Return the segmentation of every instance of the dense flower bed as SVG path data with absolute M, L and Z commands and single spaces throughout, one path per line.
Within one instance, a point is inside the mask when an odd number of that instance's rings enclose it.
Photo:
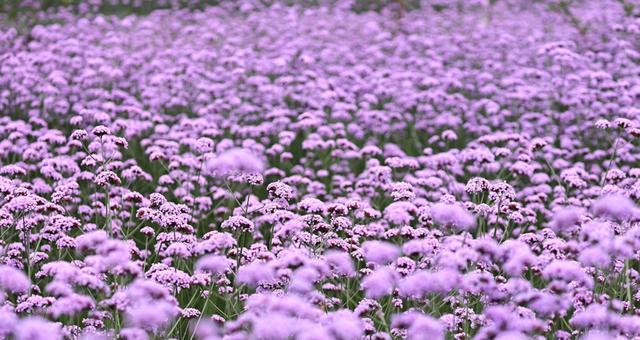
M 537 2 L 513 1 L 467 2 L 468 7 L 426 6 L 410 12 L 399 2 L 380 11 L 353 12 L 350 4 L 303 6 L 241 2 L 194 11 L 184 9 L 158 10 L 141 17 L 60 10 L 28 14 L 29 26 L 4 16 L 0 39 L 0 336 L 21 340 L 70 338 L 179 339 L 525 339 L 530 338 L 603 339 L 640 337 L 640 207 L 640 24 L 631 1 Z

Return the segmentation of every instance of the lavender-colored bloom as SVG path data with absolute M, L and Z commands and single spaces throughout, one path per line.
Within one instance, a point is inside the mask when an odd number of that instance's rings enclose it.
M 357 339 L 363 336 L 365 329 L 363 322 L 351 311 L 347 310 L 339 310 L 328 314 L 324 317 L 322 323 L 325 324 L 328 331 L 335 339 Z
M 578 262 L 566 260 L 554 260 L 543 269 L 542 274 L 545 279 L 550 280 L 558 280 L 567 282 L 576 281 L 589 287 L 593 286 L 593 279 L 585 273 L 584 269 L 580 266 Z
M 510 330 L 511 331 L 507 331 L 499 333 L 495 338 L 497 340 L 525 340 L 530 339 L 530 337 L 520 331 Z
M 199 339 L 440 339 L 444 337 L 490 339 L 610 337 L 640 338 L 638 275 L 640 176 L 640 47 L 640 9 L 635 0 L 463 1 L 286 1 L 122 0 L 62 1 L 0 1 L 0 338 L 39 337 L 143 339 L 192 336 L 185 324 L 189 323 Z
M 414 219 L 413 215 L 417 212 L 417 208 L 412 203 L 404 201 L 398 201 L 391 204 L 385 208 L 384 213 L 385 218 L 392 223 L 398 225 L 410 224 L 413 219 Z
M 98 174 L 95 178 L 94 182 L 99 186 L 103 187 L 107 187 L 111 185 L 117 185 L 121 184 L 121 180 L 115 172 L 107 170 L 108 171 L 103 171 Z
M 204 271 L 215 274 L 220 274 L 224 273 L 232 267 L 233 261 L 224 256 L 220 255 L 208 255 L 201 258 L 196 262 L 195 266 L 196 270 Z
M 600 268 L 605 268 L 609 266 L 611 262 L 611 258 L 610 254 L 606 248 L 598 246 L 593 246 L 582 250 L 578 258 L 579 262 L 586 266 L 590 266 Z
M 592 209 L 595 215 L 621 221 L 624 221 L 637 218 L 640 214 L 640 210 L 635 205 L 631 199 L 621 195 L 614 195 L 603 197 L 594 202 L 592 206 Z
M 362 249 L 364 257 L 367 261 L 372 262 L 378 264 L 387 264 L 393 261 L 400 256 L 400 251 L 399 247 L 393 244 L 387 242 L 377 241 L 367 241 L 362 244 Z
M 261 160 L 248 150 L 240 148 L 231 148 L 218 155 L 216 158 L 213 158 L 206 163 L 206 170 L 211 174 L 221 176 L 238 173 L 262 173 L 265 167 L 263 161 Z
M 615 335 L 609 332 L 597 330 L 593 330 L 588 332 L 580 339 L 583 340 L 606 340 L 615 338 Z
M 504 271 L 511 276 L 520 276 L 525 271 L 527 267 L 530 267 L 536 264 L 537 258 L 531 251 L 524 242 L 513 241 L 508 243 L 503 244 L 502 249 L 506 258 L 507 258 L 503 265 Z
M 431 317 L 418 312 L 411 311 L 395 315 L 392 320 L 391 326 L 395 328 L 407 329 L 407 338 L 414 339 L 444 339 L 444 326 L 437 320 Z
M 272 182 L 267 187 L 267 191 L 272 197 L 282 199 L 288 201 L 294 198 L 294 193 L 292 188 L 286 184 L 279 182 Z
M 13 333 L 18 321 L 18 316 L 9 310 L 4 310 L 0 309 L 0 338 L 6 338 Z
M 273 268 L 268 264 L 254 262 L 240 267 L 238 273 L 237 282 L 241 284 L 245 284 L 251 286 L 256 286 L 260 283 L 269 281 L 275 278 L 275 274 Z
M 123 339 L 128 340 L 146 340 L 150 339 L 148 334 L 144 329 L 132 327 L 125 327 L 120 330 L 120 335 Z
M 378 269 L 363 279 L 361 284 L 367 298 L 377 299 L 387 295 L 391 294 L 395 285 L 397 275 L 394 270 L 388 267 L 383 267 Z
M 291 277 L 289 287 L 289 291 L 301 294 L 305 294 L 314 290 L 314 284 L 319 281 L 321 275 L 317 268 L 309 266 L 303 266 L 303 267 L 296 269 Z
M 455 204 L 438 203 L 430 206 L 430 212 L 431 216 L 436 223 L 440 225 L 453 228 L 457 230 L 470 230 L 476 227 L 476 218 L 463 208 Z
M 48 340 L 63 339 L 60 324 L 52 322 L 36 317 L 32 317 L 20 320 L 16 326 L 14 334 L 16 340 Z
M 216 340 L 220 339 L 220 330 L 217 324 L 212 320 L 202 319 L 191 321 L 190 328 L 197 339 L 207 339 Z
M 610 319 L 609 311 L 608 311 L 606 306 L 601 305 L 597 304 L 591 304 L 586 309 L 575 313 L 573 317 L 569 321 L 574 327 L 583 328 L 581 329 L 596 327 L 602 327 L 606 326 Z
M 304 323 L 295 318 L 277 313 L 267 315 L 263 315 L 252 319 L 252 330 L 251 337 L 257 339 L 287 339 L 295 337 L 300 330 Z
M 31 285 L 29 278 L 22 271 L 12 267 L 5 265 L 0 265 L 0 289 L 5 291 L 18 294 L 21 293 L 26 293 Z
M 254 223 L 248 219 L 242 216 L 232 216 L 221 224 L 221 228 L 225 229 L 229 229 L 234 232 L 239 230 L 245 232 L 249 232 L 253 231 L 254 227 Z
M 70 294 L 70 295 L 58 298 L 57 300 L 52 303 L 48 310 L 52 317 L 57 318 L 64 316 L 72 316 L 84 310 L 90 309 L 94 308 L 95 304 L 92 298 L 83 295 L 75 294 Z
M 408 276 L 400 281 L 398 284 L 398 290 L 401 296 L 413 298 L 420 298 L 432 293 L 446 293 L 457 288 L 461 282 L 459 273 L 450 269 L 444 269 L 436 272 L 420 271 Z
M 179 309 L 175 306 L 169 303 L 161 301 L 156 302 L 149 302 L 141 303 L 127 309 L 126 320 L 129 325 L 155 333 L 169 325 L 173 318 L 179 314 Z
M 557 232 L 566 231 L 575 226 L 579 222 L 581 218 L 584 213 L 583 209 L 575 207 L 566 207 L 560 209 L 554 214 L 553 218 L 550 223 L 552 229 Z
M 95 249 L 99 245 L 106 241 L 108 239 L 108 235 L 106 231 L 102 230 L 95 230 L 97 231 L 88 232 L 76 237 L 77 250 L 83 251 L 89 249 Z
M 330 250 L 324 254 L 324 258 L 326 262 L 331 268 L 332 271 L 338 275 L 347 276 L 353 276 L 355 273 L 355 267 L 351 258 L 351 256 L 347 253 L 334 250 Z

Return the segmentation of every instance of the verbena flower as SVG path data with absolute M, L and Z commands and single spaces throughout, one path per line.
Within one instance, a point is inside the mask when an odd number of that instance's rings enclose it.
M 38 340 L 53 339 L 63 339 L 60 324 L 52 322 L 36 317 L 21 319 L 15 328 L 14 335 L 17 340 L 23 340 L 34 339 Z
M 241 284 L 246 284 L 250 286 L 256 286 L 261 283 L 269 281 L 275 278 L 275 274 L 273 269 L 270 265 L 256 262 L 241 266 L 238 271 L 237 282 Z
M 638 218 L 639 210 L 629 198 L 619 195 L 609 196 L 603 197 L 594 202 L 592 206 L 592 209 L 595 215 L 617 220 L 622 221 Z
M 183 338 L 214 339 L 419 339 L 640 338 L 638 303 L 640 232 L 640 148 L 639 7 L 631 1 L 379 1 L 296 2 L 286 1 L 91 1 L 0 1 L 0 231 L 0 338 L 23 339 Z
M 0 265 L 0 290 L 16 294 L 25 293 L 30 289 L 31 283 L 28 277 L 21 270 L 5 265 Z
M 239 173 L 260 173 L 264 171 L 264 165 L 262 160 L 261 160 L 248 150 L 239 148 L 231 148 L 218 155 L 216 158 L 213 158 L 206 163 L 206 170 L 211 174 L 220 176 L 224 176 Z
M 436 223 L 443 226 L 453 228 L 457 230 L 470 230 L 476 227 L 476 218 L 463 208 L 454 204 L 438 203 L 430 206 L 430 212 L 431 216 Z
M 393 269 L 387 267 L 383 267 L 366 276 L 362 281 L 361 285 L 365 292 L 366 297 L 371 298 L 378 299 L 386 295 L 391 294 L 395 285 L 395 281 L 397 280 L 397 275 Z
M 386 264 L 391 262 L 395 260 L 400 254 L 400 249 L 395 245 L 387 242 L 377 241 L 367 241 L 362 244 L 362 249 L 364 257 L 367 261 L 372 262 L 378 264 Z
M 196 270 L 199 270 L 215 274 L 220 274 L 224 273 L 232 267 L 233 261 L 224 256 L 220 255 L 208 255 L 201 258 L 197 261 L 195 266 Z

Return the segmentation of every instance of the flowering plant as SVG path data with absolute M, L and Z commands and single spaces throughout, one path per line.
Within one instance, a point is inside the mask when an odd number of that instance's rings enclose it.
M 60 2 L 19 1 L 1 5 L 0 17 L 0 338 L 19 339 L 423 339 L 607 339 L 640 337 L 640 54 L 638 13 L 633 1 L 502 0 L 498 1 L 330 1 L 304 2 L 237 0 L 215 5 L 207 1 L 96 1 Z

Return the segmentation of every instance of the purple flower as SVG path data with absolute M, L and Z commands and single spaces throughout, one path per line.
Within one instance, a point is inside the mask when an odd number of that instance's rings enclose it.
M 579 262 L 587 266 L 591 266 L 599 268 L 605 268 L 609 266 L 611 262 L 611 257 L 609 253 L 606 248 L 596 246 L 592 246 L 582 250 L 578 258 Z
M 517 339 L 533 337 L 640 337 L 638 254 L 640 250 L 640 67 L 640 8 L 635 1 L 460 1 L 339 0 L 287 6 L 290 1 L 118 0 L 64 1 L 1 1 L 0 28 L 0 338 L 101 338 L 298 339 Z M 107 15 L 114 10 L 145 15 Z
M 361 284 L 367 298 L 377 299 L 392 293 L 397 277 L 397 273 L 392 269 L 388 267 L 383 267 L 378 269 L 363 279 Z
M 347 339 L 358 339 L 362 337 L 365 330 L 364 323 L 352 311 L 346 310 L 339 310 L 328 314 L 324 317 L 322 323 L 325 324 L 329 334 L 331 334 L 333 338 L 346 340 Z
M 400 256 L 400 251 L 399 247 L 391 243 L 379 241 L 367 241 L 362 244 L 362 250 L 364 257 L 367 261 L 382 265 L 387 264 L 393 261 Z
M 233 261 L 222 255 L 208 255 L 201 258 L 197 261 L 195 266 L 196 270 L 202 271 L 215 274 L 222 274 L 229 270 L 233 264 Z
M 100 137 L 111 134 L 111 132 L 109 128 L 105 126 L 97 126 L 92 129 L 92 134 L 98 137 Z
M 18 318 L 16 314 L 9 310 L 5 309 L 0 309 L 0 338 L 8 338 L 9 335 L 13 333 L 15 328 L 18 323 Z
M 96 177 L 94 181 L 95 181 L 96 185 L 103 187 L 107 187 L 111 185 L 117 185 L 121 184 L 121 180 L 120 179 L 115 172 L 107 170 L 108 171 L 103 171 L 99 173 Z
M 257 286 L 258 284 L 272 280 L 276 277 L 273 269 L 270 265 L 262 263 L 254 262 L 253 263 L 247 264 L 240 267 L 238 271 L 237 282 L 241 284 L 245 284 L 251 286 Z
M 597 304 L 590 305 L 584 310 L 576 312 L 573 316 L 569 321 L 574 327 L 583 328 L 581 329 L 596 327 L 605 327 L 611 320 L 609 313 L 606 306 L 601 305 Z
M 529 267 L 533 266 L 537 261 L 537 257 L 533 254 L 528 246 L 523 242 L 509 240 L 502 245 L 501 249 L 506 259 L 503 265 L 504 271 L 511 276 L 519 276 Z
M 430 207 L 430 212 L 431 216 L 436 223 L 440 225 L 453 228 L 457 230 L 470 230 L 476 227 L 476 218 L 463 208 L 456 204 L 436 203 Z
M 239 230 L 243 232 L 252 232 L 254 229 L 254 223 L 248 219 L 242 216 L 232 216 L 221 224 L 221 228 L 230 230 L 234 232 Z
M 267 187 L 267 191 L 271 197 L 282 199 L 288 201 L 294 198 L 294 192 L 292 188 L 288 185 L 284 183 L 280 182 L 272 182 Z
M 423 339 L 427 340 L 430 339 L 437 340 L 444 339 L 444 326 L 437 320 L 431 317 L 416 311 L 412 311 L 394 315 L 391 325 L 394 328 L 407 329 L 407 338 L 412 339 Z
M 554 260 L 545 267 L 542 272 L 543 277 L 547 280 L 558 280 L 568 282 L 575 281 L 589 287 L 593 287 L 593 279 L 585 273 L 585 272 L 578 262 L 567 260 Z
M 571 228 L 578 224 L 584 213 L 583 209 L 576 207 L 564 207 L 555 212 L 554 216 L 550 223 L 551 228 L 556 232 L 567 231 Z
M 304 320 L 299 320 L 295 318 L 277 313 L 262 316 L 254 317 L 252 321 L 252 330 L 251 337 L 257 339 L 284 339 L 295 338 L 296 334 L 303 328 L 305 323 Z
M 239 148 L 233 148 L 223 152 L 216 157 L 210 160 L 206 164 L 206 169 L 210 175 L 224 176 L 239 173 L 262 173 L 265 167 L 263 161 L 261 160 L 248 150 Z
M 121 329 L 120 334 L 121 337 L 126 340 L 148 340 L 149 336 L 145 330 L 143 329 L 132 327 L 126 327 Z
M 31 283 L 28 277 L 22 271 L 12 267 L 5 265 L 0 265 L 0 290 L 10 292 L 16 294 L 25 293 L 30 289 Z
M 412 298 L 421 298 L 431 293 L 439 293 L 443 294 L 455 289 L 458 288 L 461 283 L 461 277 L 459 273 L 450 269 L 443 269 L 443 270 L 432 272 L 424 271 L 420 271 L 406 277 L 398 283 L 398 290 L 401 296 Z
M 63 339 L 60 324 L 51 322 L 37 317 L 31 317 L 20 320 L 16 326 L 14 334 L 16 340 L 48 340 Z
M 77 294 L 70 294 L 70 295 L 59 298 L 49 307 L 48 312 L 56 319 L 62 316 L 72 316 L 84 310 L 90 309 L 94 308 L 95 304 L 92 298 L 85 296 Z
M 170 323 L 179 313 L 179 308 L 172 304 L 162 301 L 152 302 L 137 303 L 132 307 L 128 308 L 126 314 L 126 321 L 131 326 L 147 330 L 153 333 L 156 333 L 170 324 Z
M 621 195 L 612 195 L 603 197 L 594 202 L 592 206 L 592 209 L 595 215 L 598 216 L 620 221 L 625 221 L 637 218 L 640 214 L 640 210 L 635 205 L 631 199 Z
M 592 330 L 588 332 L 580 339 L 583 340 L 607 340 L 615 338 L 615 335 L 609 332 L 598 330 Z
M 355 273 L 355 267 L 352 260 L 350 254 L 343 252 L 334 250 L 330 250 L 325 253 L 324 258 L 326 262 L 330 267 L 333 272 L 338 275 L 352 277 Z

